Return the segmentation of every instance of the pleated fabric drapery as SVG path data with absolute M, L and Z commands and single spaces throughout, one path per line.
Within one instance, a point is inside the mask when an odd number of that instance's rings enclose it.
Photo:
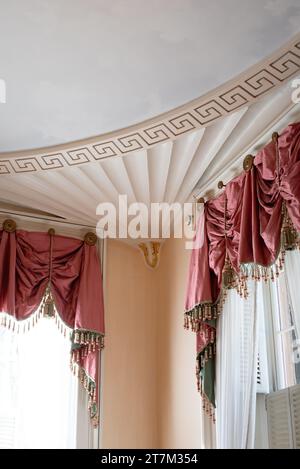
M 228 290 L 234 288 L 242 298 L 248 298 L 249 280 L 275 279 L 284 265 L 286 251 L 299 248 L 300 212 L 300 122 L 288 126 L 280 136 L 275 132 L 269 144 L 255 156 L 249 155 L 244 159 L 244 172 L 228 183 L 220 196 L 206 202 L 203 214 L 199 219 L 195 239 L 195 247 L 191 255 L 185 306 L 185 328 L 190 328 L 197 333 L 197 366 L 196 371 L 199 389 L 203 398 L 203 405 L 208 414 L 214 418 L 215 398 L 215 362 L 217 321 L 222 311 Z
M 104 313 L 101 268 L 95 245 L 97 238 L 92 232 L 87 234 L 84 241 L 77 239 L 56 235 L 52 228 L 47 232 L 30 232 L 16 229 L 14 221 L 6 220 L 0 233 L 0 304 L 1 324 L 17 332 L 33 326 L 41 315 L 54 315 L 62 332 L 66 333 L 65 325 L 72 330 L 71 339 L 71 365 L 73 372 L 78 375 L 89 396 L 89 411 L 95 427 L 98 423 L 98 407 L 100 351 L 103 346 L 104 328 Z

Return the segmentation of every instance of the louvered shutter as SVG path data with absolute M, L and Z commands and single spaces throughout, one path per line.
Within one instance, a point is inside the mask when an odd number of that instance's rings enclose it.
M 283 390 L 269 394 L 266 399 L 268 424 L 269 444 L 270 449 L 289 449 L 293 448 L 292 426 L 291 424 L 290 411 L 289 392 L 288 388 Z
M 290 388 L 290 401 L 291 417 L 293 434 L 294 448 L 296 449 L 300 449 L 300 385 L 297 385 Z
M 268 395 L 266 400 L 268 420 L 269 444 L 271 449 L 300 449 L 300 385 L 297 385 L 290 388 L 285 389 Z
M 15 433 L 15 418 L 10 416 L 8 416 L 0 415 L 0 449 L 14 449 Z

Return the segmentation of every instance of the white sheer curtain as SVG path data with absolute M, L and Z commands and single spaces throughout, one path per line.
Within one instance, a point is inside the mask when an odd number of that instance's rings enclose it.
M 23 334 L 14 334 L 10 331 L 0 326 L 0 445 L 13 448 L 35 449 L 42 448 L 58 449 L 63 448 L 75 448 L 77 444 L 77 406 L 78 380 L 70 371 L 69 365 L 70 359 L 70 341 L 58 331 L 53 319 L 42 318 L 32 330 Z
M 217 449 L 245 449 L 254 447 L 256 403 L 257 354 L 258 340 L 258 325 L 256 284 L 250 280 L 248 287 L 249 293 L 247 300 L 241 299 L 235 290 L 229 290 L 223 311 L 218 322 L 216 368 L 216 425 Z
M 216 369 L 216 448 L 253 448 L 255 443 L 256 405 L 260 398 L 263 403 L 264 394 L 291 386 L 299 382 L 300 332 L 300 251 L 286 251 L 284 271 L 274 281 L 248 282 L 249 294 L 247 300 L 241 299 L 233 289 L 229 291 L 222 313 L 218 322 Z M 263 440 L 261 428 L 265 429 L 265 422 L 257 422 L 256 439 Z M 208 445 L 211 440 L 210 428 L 208 428 Z M 259 377 L 257 367 L 259 358 Z

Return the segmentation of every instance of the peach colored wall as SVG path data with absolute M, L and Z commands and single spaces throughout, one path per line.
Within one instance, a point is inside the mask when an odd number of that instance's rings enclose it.
M 151 270 L 146 267 L 138 250 L 119 241 L 109 240 L 107 244 L 106 282 L 105 290 L 106 324 L 106 344 L 104 354 L 103 380 L 102 441 L 102 448 L 153 448 L 158 446 L 157 416 L 157 375 L 156 371 L 157 353 L 157 313 L 156 272 Z
M 162 249 L 160 265 L 157 272 L 158 278 L 159 309 L 158 324 L 159 346 L 158 351 L 159 355 L 158 378 L 159 402 L 159 444 L 161 448 L 201 448 L 201 405 L 199 395 L 196 388 L 195 371 L 195 336 L 192 332 L 183 330 L 183 310 L 190 252 L 185 249 L 185 241 L 180 239 L 170 239 L 165 242 Z
M 159 268 L 153 271 L 147 268 L 139 251 L 119 241 L 108 241 L 107 253 L 106 282 L 106 341 L 103 379 L 102 448 L 199 448 L 201 442 L 200 401 L 195 382 L 195 335 L 183 329 L 183 309 L 189 254 L 185 249 L 184 240 L 167 240 L 163 246 Z

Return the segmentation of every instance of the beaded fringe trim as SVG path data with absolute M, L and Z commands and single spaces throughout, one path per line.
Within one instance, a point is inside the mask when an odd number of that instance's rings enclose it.
M 191 329 L 193 333 L 194 332 L 199 332 L 201 324 L 206 321 L 210 321 L 218 318 L 222 312 L 222 308 L 226 298 L 226 292 L 225 289 L 222 293 L 222 298 L 218 302 L 214 304 L 204 303 L 197 305 L 191 310 L 184 314 L 184 328 L 187 330 Z
M 202 325 L 207 321 L 216 320 L 221 314 L 228 290 L 234 288 L 241 297 L 247 298 L 248 294 L 247 283 L 249 279 L 256 281 L 274 281 L 284 269 L 285 257 L 286 251 L 300 249 L 300 238 L 288 214 L 285 203 L 282 203 L 282 221 L 280 251 L 278 257 L 273 265 L 268 267 L 264 267 L 256 264 L 244 264 L 240 265 L 239 273 L 236 273 L 231 264 L 228 256 L 226 255 L 222 276 L 222 286 L 220 298 L 215 304 L 207 303 L 202 303 L 197 305 L 192 309 L 184 313 L 184 329 L 190 329 L 196 333 L 205 331 L 206 337 L 206 341 L 210 344 L 197 356 L 196 365 L 196 373 L 197 387 L 202 399 L 203 409 L 210 418 L 215 422 L 215 410 L 213 405 L 203 391 L 201 371 L 209 359 L 212 359 L 216 352 L 216 344 L 215 331 L 208 337 L 209 331 Z
M 101 334 L 92 331 L 80 329 L 75 329 L 72 334 L 72 343 L 76 346 L 81 348 L 79 349 L 83 352 L 83 356 L 87 356 L 88 353 L 92 351 L 100 350 L 104 348 L 104 336 Z
M 65 325 L 59 316 L 57 312 L 51 290 L 50 284 L 48 284 L 42 303 L 41 309 L 44 317 L 55 317 L 55 322 L 65 337 L 68 329 L 69 331 L 72 347 L 70 364 L 71 370 L 79 379 L 85 390 L 88 394 L 88 409 L 93 426 L 97 427 L 99 423 L 99 418 L 97 402 L 97 398 L 96 385 L 93 379 L 88 375 L 86 371 L 82 366 L 82 362 L 91 352 L 100 351 L 104 346 L 104 337 L 100 334 L 94 331 L 79 329 L 72 330 Z
M 203 386 L 202 379 L 200 373 L 199 361 L 197 358 L 196 363 L 196 370 L 197 388 L 202 400 L 202 408 L 203 410 L 210 419 L 212 419 L 212 422 L 215 423 L 215 408 L 214 406 L 206 395 L 203 390 Z M 207 361 L 211 358 L 212 358 L 212 354 L 215 354 L 215 344 L 211 345 L 213 346 L 210 346 L 211 351 L 209 354 L 210 356 L 205 357 L 204 360 Z M 202 361 L 202 357 L 201 355 L 201 359 Z
M 87 375 L 86 371 L 78 364 L 74 362 L 72 358 L 70 364 L 71 370 L 74 376 L 75 376 L 79 379 L 81 384 L 85 390 L 88 394 L 88 409 L 91 420 L 94 427 L 97 427 L 99 423 L 99 418 L 97 402 L 97 397 L 95 381 Z
M 25 333 L 31 330 L 37 323 L 42 316 L 42 314 L 41 310 L 38 310 L 38 311 L 31 315 L 28 319 L 23 319 L 25 320 L 18 321 L 12 316 L 6 313 L 0 313 L 0 326 L 4 327 L 9 330 L 10 330 L 15 333 Z
M 202 408 L 203 410 L 206 414 L 212 421 L 215 425 L 215 408 L 211 403 L 208 398 L 204 393 L 201 394 L 202 404 Z
M 261 266 L 256 264 L 240 264 L 239 274 L 234 270 L 230 263 L 228 256 L 226 255 L 222 276 L 222 286 L 220 298 L 213 304 L 207 302 L 199 304 L 189 311 L 185 312 L 184 317 L 184 329 L 190 329 L 194 332 L 199 332 L 201 322 L 216 319 L 220 316 L 224 305 L 228 290 L 235 289 L 240 296 L 244 298 L 248 298 L 248 292 L 247 283 L 250 279 L 256 281 L 274 281 L 284 269 L 285 257 L 286 251 L 300 249 L 300 240 L 299 235 L 293 225 L 283 202 L 282 213 L 281 246 L 279 254 L 274 264 L 268 267 Z
M 201 374 L 201 370 L 205 367 L 206 363 L 216 355 L 216 351 L 215 332 L 213 331 L 210 335 L 210 337 L 207 336 L 207 341 L 209 338 L 209 343 L 201 353 L 197 356 L 196 363 L 196 369 L 195 371 L 196 375 L 197 389 L 201 396 L 202 400 L 202 406 L 204 411 L 213 421 L 215 424 L 215 409 L 213 405 L 209 400 L 203 390 L 203 386 Z
M 42 317 L 53 318 L 59 332 L 65 337 L 69 336 L 72 346 L 70 367 L 73 374 L 77 376 L 88 394 L 88 409 L 93 426 L 97 427 L 99 423 L 99 418 L 97 406 L 97 399 L 96 386 L 94 380 L 89 376 L 81 365 L 83 359 L 87 357 L 90 352 L 99 351 L 104 348 L 104 336 L 93 331 L 77 329 L 73 330 L 64 323 L 56 310 L 50 290 L 47 288 L 44 297 L 38 310 L 27 319 L 22 321 L 18 321 L 10 315 L 5 313 L 0 313 L 0 325 L 16 333 L 26 333 L 32 329 Z
M 79 377 L 81 383 L 88 394 L 88 409 L 93 426 L 97 427 L 99 423 L 99 418 L 97 402 L 97 397 L 95 381 L 87 374 L 85 369 L 81 366 L 82 362 L 88 355 L 91 352 L 99 351 L 104 348 L 104 336 L 96 332 L 85 330 L 77 329 L 72 332 L 72 348 L 70 365 L 73 374 Z
M 40 308 L 36 313 L 32 314 L 29 318 L 24 320 L 18 321 L 12 316 L 6 313 L 0 313 L 0 326 L 4 327 L 13 332 L 18 334 L 21 333 L 26 333 L 30 331 L 38 322 L 42 317 L 44 317 L 43 313 Z M 65 338 L 68 334 L 70 339 L 71 339 L 72 330 L 64 323 L 57 312 L 55 312 L 54 320 L 58 330 Z

